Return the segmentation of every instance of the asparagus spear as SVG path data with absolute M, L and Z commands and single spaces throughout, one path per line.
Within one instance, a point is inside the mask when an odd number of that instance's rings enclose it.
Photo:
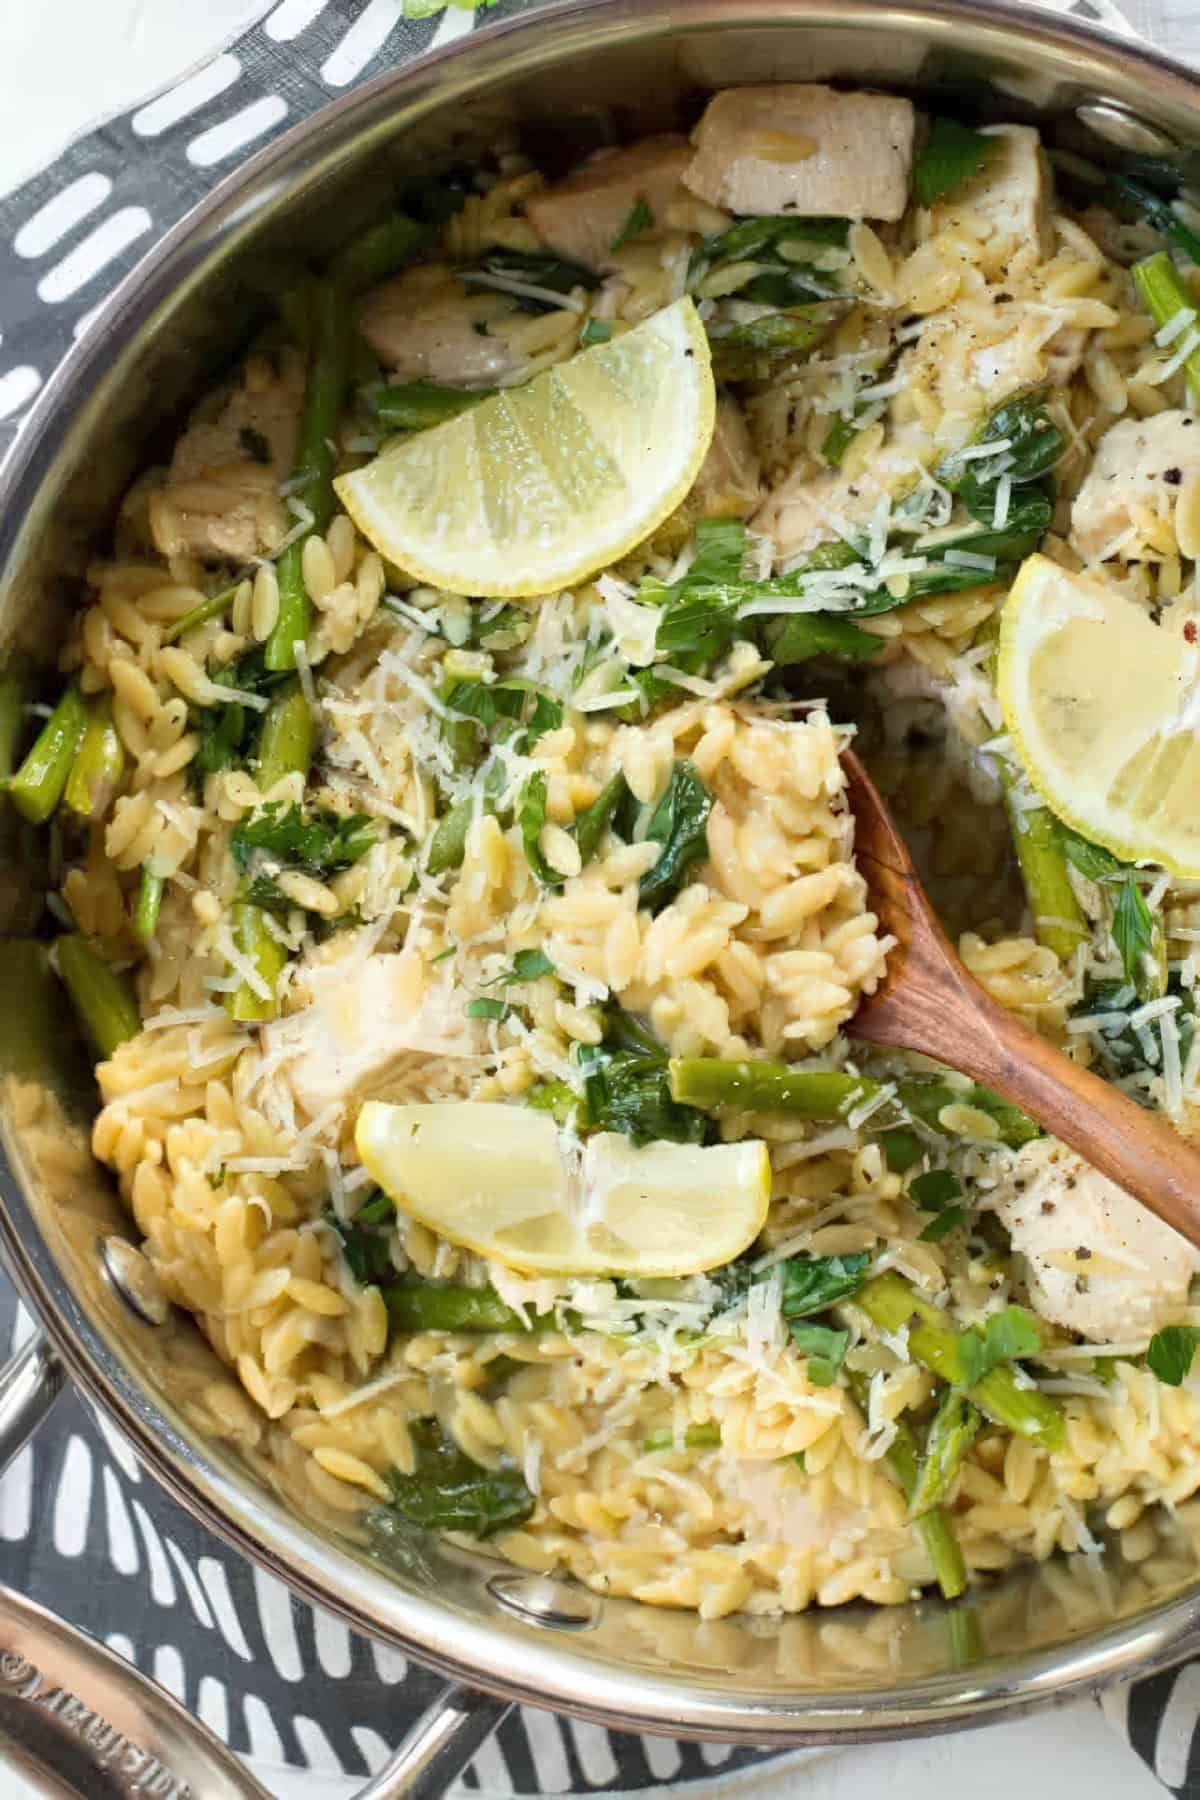
M 235 583 L 203 601 L 177 621 L 164 635 L 163 644 L 173 644 L 195 628 L 225 613 L 232 604 L 239 584 Z
M 444 386 L 428 381 L 385 386 L 376 391 L 372 398 L 372 407 L 381 423 L 394 430 L 418 431 L 440 424 L 472 408 L 497 390 L 491 389 L 469 390 Z
M 706 1111 L 732 1105 L 748 1111 L 778 1112 L 809 1119 L 841 1119 L 882 1092 L 882 1084 L 872 1078 L 835 1071 L 797 1069 L 783 1063 L 768 1061 L 735 1061 L 716 1058 L 674 1058 L 670 1064 L 671 1098 Z M 951 1104 L 965 1104 L 987 1113 L 1000 1125 L 1003 1141 L 1014 1147 L 1040 1136 L 1037 1124 L 989 1090 L 977 1085 L 959 1089 L 939 1080 L 910 1080 L 897 1082 L 897 1099 L 901 1107 L 936 1131 L 944 1130 L 938 1115 Z
M 698 1449 L 718 1446 L 721 1441 L 720 1425 L 714 1421 L 687 1425 L 682 1446 L 688 1449 Z M 670 1428 L 648 1434 L 643 1441 L 643 1453 L 652 1453 L 677 1448 L 675 1434 Z
M 364 231 L 346 245 L 333 261 L 332 276 L 346 293 L 354 293 L 390 275 L 427 246 L 433 235 L 429 226 L 414 220 L 404 213 L 396 212 Z
M 78 686 L 72 682 L 65 691 L 9 785 L 9 793 L 18 811 L 30 822 L 40 825 L 48 819 L 63 796 L 75 757 L 87 724 L 86 706 Z
M 278 781 L 295 772 L 307 773 L 311 762 L 314 739 L 314 723 L 311 709 L 298 681 L 288 683 L 277 692 L 264 717 L 259 743 L 256 782 L 261 793 L 268 793 Z
M 347 381 L 349 334 L 344 296 L 336 283 L 318 282 L 313 293 L 313 337 L 296 465 L 300 485 L 294 490 L 295 496 L 313 515 L 306 531 L 283 551 L 276 564 L 279 593 L 278 619 L 265 647 L 265 667 L 274 671 L 294 668 L 296 644 L 306 638 L 311 617 L 311 605 L 302 576 L 303 546 L 309 534 L 323 532 L 335 509 L 332 481 L 337 455 L 332 443 Z
M 137 1035 L 141 1028 L 140 1014 L 132 987 L 126 977 L 113 970 L 86 937 L 72 934 L 58 938 L 55 948 L 57 968 L 87 1034 L 101 1060 L 109 1058 L 123 1042 Z
M 967 1571 L 951 1518 L 944 1508 L 937 1505 L 913 1520 L 914 1524 L 923 1541 L 942 1595 L 948 1600 L 956 1599 L 967 1587 Z M 920 1460 L 915 1434 L 905 1420 L 897 1420 L 895 1436 L 886 1454 L 888 1463 L 897 1477 L 906 1500 L 911 1504 L 919 1480 Z M 865 1417 L 868 1409 L 869 1385 L 866 1376 L 858 1372 L 849 1372 L 849 1383 L 856 1402 Z
M 392 1329 L 401 1332 L 437 1331 L 456 1332 L 524 1332 L 530 1329 L 516 1312 L 505 1304 L 491 1287 L 478 1288 L 399 1281 L 383 1290 Z M 554 1325 L 553 1315 L 540 1315 L 534 1328 Z
M 892 1333 L 909 1326 L 908 1345 L 912 1354 L 951 1386 L 964 1386 L 964 1370 L 960 1352 L 961 1334 L 947 1328 L 944 1314 L 892 1270 L 873 1278 L 852 1299 L 881 1330 Z M 1035 1388 L 1019 1388 L 1009 1365 L 993 1368 L 969 1390 L 976 1405 L 997 1423 L 1051 1451 L 1062 1447 L 1065 1431 L 1062 1411 L 1056 1402 Z
M 1068 861 L 1054 814 L 1045 806 L 1028 811 L 1017 803 L 1017 778 L 1003 762 L 1000 771 L 1013 840 L 1037 938 L 1065 962 L 1090 934 L 1087 921 L 1070 881 Z
M 575 825 L 575 835 L 582 863 L 586 866 L 596 853 L 611 820 L 629 791 L 624 772 L 618 771 L 606 784 L 592 804 L 577 818 Z
M 1158 327 L 1178 317 L 1181 312 L 1190 313 L 1194 324 L 1197 311 L 1197 303 L 1185 285 L 1166 251 L 1160 251 L 1134 265 L 1132 273 L 1140 295 Z M 1200 344 L 1186 356 L 1185 365 L 1192 388 L 1200 392 Z
M 296 772 L 307 775 L 313 748 L 313 723 L 311 710 L 298 682 L 286 684 L 277 694 L 265 715 L 260 741 L 257 780 L 260 790 L 267 791 L 286 775 Z M 271 930 L 264 912 L 245 900 L 234 907 L 233 930 L 235 945 L 251 962 L 274 994 L 275 984 L 287 960 L 286 951 Z M 244 981 L 226 1001 L 232 1017 L 240 1022 L 253 1022 L 274 1017 L 275 1000 L 262 997 Z
M 247 902 L 240 902 L 233 907 L 232 928 L 235 946 L 249 960 L 270 991 L 269 997 L 259 994 L 244 980 L 234 992 L 226 996 L 226 1004 L 232 1018 L 239 1022 L 257 1022 L 273 1018 L 275 1011 L 274 989 L 287 959 L 286 949 L 269 928 L 266 914 L 258 907 Z
M 133 912 L 132 921 L 135 934 L 142 944 L 149 944 L 156 929 L 164 887 L 164 878 L 153 873 L 148 866 L 143 866 Z
M 119 786 L 125 767 L 125 752 L 113 721 L 111 695 L 100 695 L 88 703 L 86 724 L 65 786 L 64 801 L 68 808 L 84 819 L 97 819 L 102 817 Z

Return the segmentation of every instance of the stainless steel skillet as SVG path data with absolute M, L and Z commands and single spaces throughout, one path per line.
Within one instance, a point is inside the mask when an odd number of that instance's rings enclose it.
M 208 1399 L 216 1364 L 188 1320 L 139 1318 L 118 1289 L 137 1290 L 106 1241 L 133 1231 L 85 1146 L 88 1099 L 74 1044 L 33 957 L 12 949 L 2 965 L 0 1124 L 9 1161 L 0 1188 L 0 1231 L 15 1274 L 46 1332 L 0 1386 L 0 1425 L 13 1447 L 44 1411 L 64 1370 L 130 1439 L 157 1478 L 214 1530 L 315 1601 L 474 1689 L 568 1709 L 610 1725 L 776 1745 L 929 1732 L 982 1722 L 1187 1653 L 1200 1571 L 1183 1525 L 1136 1571 L 1112 1554 L 1099 1571 L 1062 1565 L 1010 1573 L 972 1599 L 967 1634 L 932 1600 L 881 1613 L 855 1609 L 782 1621 L 726 1619 L 719 1624 L 581 1593 L 415 1537 L 360 1545 L 272 1488 L 261 1446 L 239 1441 Z M 263 296 L 299 256 L 334 248 L 380 206 L 389 173 L 469 155 L 515 123 L 560 157 L 609 138 L 689 121 L 708 90 L 740 81 L 836 78 L 955 98 L 997 117 L 1038 118 L 1051 139 L 1118 161 L 1130 151 L 1176 160 L 1186 178 L 1200 137 L 1200 84 L 1184 70 L 1096 31 L 997 6 L 885 5 L 860 0 L 583 0 L 516 19 L 350 95 L 251 160 L 166 237 L 114 296 L 45 389 L 0 472 L 0 661 L 24 655 L 51 662 L 88 544 L 100 541 L 123 483 L 153 455 L 153 443 L 262 310 Z M 14 833 L 0 851 L 0 930 L 22 936 L 41 872 Z M 504 1702 L 465 1706 L 458 1691 L 435 1733 L 463 1720 L 464 1747 Z

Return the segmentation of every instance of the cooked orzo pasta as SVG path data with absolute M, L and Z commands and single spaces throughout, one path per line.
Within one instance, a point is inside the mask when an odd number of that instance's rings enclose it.
M 1195 993 L 1200 891 L 1177 850 L 1170 774 L 1141 769 L 1136 811 L 1161 855 L 1121 855 L 1119 783 L 1052 810 L 1062 733 L 1015 622 L 1035 575 L 1048 610 L 1131 619 L 1181 657 L 1196 635 L 1200 449 L 1186 385 L 1200 370 L 1200 242 L 1167 199 L 1072 162 L 1062 189 L 1032 128 L 921 119 L 904 99 L 811 86 L 732 90 L 712 101 L 693 133 L 608 151 L 553 185 L 511 144 L 474 175 L 404 190 L 396 213 L 297 291 L 129 495 L 61 660 L 66 685 L 8 786 L 26 819 L 54 823 L 63 860 L 55 960 L 98 1054 L 95 1154 L 114 1170 L 158 1277 L 237 1377 L 226 1402 L 273 1420 L 276 1459 L 325 1506 L 481 1538 L 516 1564 L 708 1616 L 902 1599 L 1117 1532 L 1136 1563 L 1150 1507 L 1175 1507 L 1200 1485 L 1197 1254 L 1017 1111 L 946 1069 L 857 1047 L 841 1031 L 889 955 L 858 870 L 839 754 L 852 734 L 898 811 L 968 967 L 1033 1026 L 1192 1133 L 1200 1105 Z M 583 578 L 554 582 L 597 523 L 615 546 L 661 481 L 662 519 Z M 483 591 L 425 585 L 423 572 L 466 554 L 466 518 Z M 675 442 L 637 436 L 656 408 L 694 402 Z M 1108 714 L 1137 676 L 1114 665 Z

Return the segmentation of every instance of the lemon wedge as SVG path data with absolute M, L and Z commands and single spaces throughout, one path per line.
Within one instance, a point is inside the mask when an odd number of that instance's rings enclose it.
M 506 597 L 556 593 L 618 560 L 664 521 L 693 486 L 714 434 L 715 396 L 708 341 L 692 300 L 684 297 L 608 344 L 589 349 L 437 427 L 420 432 L 334 484 L 347 513 L 379 552 L 423 583 L 470 595 Z
M 1037 554 L 1023 564 L 1001 614 L 997 684 L 1006 725 L 1029 778 L 1052 810 L 1070 826 L 1127 862 L 1151 861 L 1181 876 L 1200 876 L 1200 650 L 1169 624 L 1155 625 L 1144 608 L 1101 580 L 1067 571 Z
M 355 1141 L 365 1167 L 401 1210 L 454 1244 L 522 1271 L 570 1275 L 683 1276 L 722 1265 L 745 1251 L 763 1228 L 770 1196 L 771 1175 L 767 1147 L 758 1139 L 707 1148 L 661 1141 L 636 1149 L 619 1133 L 599 1133 L 568 1150 L 549 1115 L 515 1106 L 472 1102 L 401 1105 L 367 1102 L 359 1114 Z

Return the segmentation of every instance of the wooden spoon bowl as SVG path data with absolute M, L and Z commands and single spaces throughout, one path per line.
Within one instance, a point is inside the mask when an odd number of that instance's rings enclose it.
M 855 856 L 883 931 L 897 940 L 888 957 L 886 976 L 874 994 L 864 998 L 844 1028 L 849 1036 L 873 1044 L 923 1053 L 985 1085 L 1021 1109 L 1200 1248 L 1200 1151 L 1181 1138 L 1162 1116 L 1144 1108 L 1119 1089 L 1075 1063 L 994 1000 L 964 966 L 940 924 L 923 889 L 907 849 L 879 793 L 853 750 L 840 758 L 847 777 L 847 796 L 856 819 Z

